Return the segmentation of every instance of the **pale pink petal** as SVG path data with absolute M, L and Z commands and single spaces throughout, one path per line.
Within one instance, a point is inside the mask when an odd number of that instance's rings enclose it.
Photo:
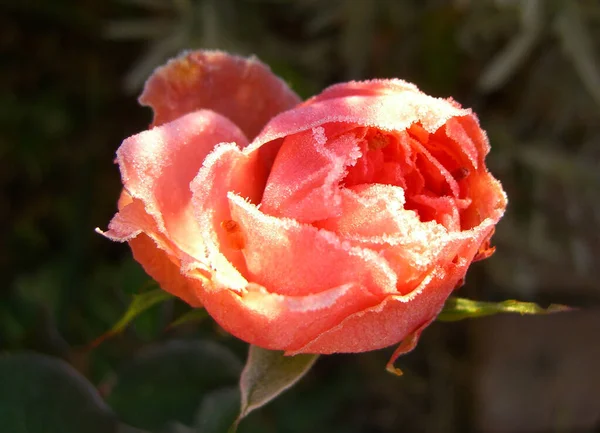
M 404 296 L 391 295 L 378 305 L 353 314 L 344 319 L 340 324 L 323 333 L 312 341 L 301 348 L 292 348 L 287 350 L 286 354 L 293 355 L 300 353 L 320 353 L 325 354 L 334 353 L 363 352 L 383 348 L 400 342 L 438 314 L 442 308 L 445 301 L 457 284 L 464 276 L 481 243 L 493 229 L 496 220 L 488 219 L 475 229 L 457 234 L 453 241 L 460 246 L 456 260 L 449 262 L 445 267 L 437 267 L 423 280 L 418 288 Z
M 323 230 L 285 218 L 277 218 L 264 214 L 255 206 L 230 192 L 229 197 L 232 217 L 244 235 L 244 247 L 242 251 L 246 260 L 248 280 L 260 284 L 273 293 L 292 296 L 304 296 L 318 293 L 324 289 L 352 284 L 358 285 L 377 295 L 396 293 L 396 276 L 386 262 L 373 251 L 352 246 L 348 243 L 341 242 L 335 233 Z
M 262 211 L 273 216 L 293 218 L 301 222 L 309 223 L 319 220 L 339 215 L 341 201 L 339 184 L 347 173 L 347 166 L 354 165 L 361 154 L 358 137 L 352 132 L 332 138 L 327 136 L 325 128 L 317 127 L 311 130 L 289 136 L 285 139 L 272 168 L 261 202 Z
M 184 53 L 156 70 L 146 83 L 144 90 L 139 99 L 141 104 L 150 106 L 154 111 L 153 125 L 160 125 L 199 109 L 209 109 L 217 112 L 233 121 L 250 138 L 254 137 L 273 116 L 298 104 L 300 100 L 287 84 L 272 73 L 269 68 L 254 57 L 246 58 L 232 55 L 219 51 L 195 51 Z
M 243 277 L 247 272 L 246 264 L 242 252 L 245 242 L 243 234 L 236 222 L 232 220 L 227 193 L 233 192 L 255 203 L 259 202 L 268 173 L 267 169 L 262 165 L 257 152 L 249 154 L 241 150 L 234 144 L 221 144 L 206 158 L 202 167 L 190 185 L 193 192 L 194 217 L 198 225 L 198 236 L 202 238 L 206 249 L 206 259 L 213 272 L 213 281 L 220 286 L 239 291 L 247 285 L 247 280 Z
M 135 200 L 142 202 L 146 213 L 154 219 L 157 231 L 179 249 L 192 256 L 202 258 L 205 251 L 191 205 L 190 181 L 196 176 L 207 154 L 220 142 L 235 142 L 242 146 L 246 145 L 246 139 L 239 129 L 223 116 L 210 111 L 205 110 L 188 114 L 174 121 L 133 136 L 124 141 L 117 153 L 117 157 L 125 190 Z M 122 228 L 129 214 L 123 214 L 126 205 L 115 217 Z M 141 217 L 139 215 L 129 225 L 135 225 Z M 131 237 L 135 236 L 135 230 L 132 226 Z M 138 230 L 146 230 L 143 226 Z M 112 236 L 111 231 L 106 234 Z

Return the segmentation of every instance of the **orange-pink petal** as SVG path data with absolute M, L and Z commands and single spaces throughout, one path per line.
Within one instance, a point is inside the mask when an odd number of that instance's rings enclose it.
M 319 220 L 339 215 L 341 202 L 340 193 L 340 183 L 347 173 L 347 166 L 354 165 L 361 154 L 358 139 L 352 131 L 333 138 L 327 137 L 324 127 L 316 127 L 311 130 L 289 136 L 285 138 L 272 168 L 261 202 L 262 211 L 273 216 L 293 218 L 301 222 L 310 223 Z
M 117 152 L 117 158 L 125 190 L 135 200 L 139 201 L 143 204 L 144 212 L 154 220 L 157 231 L 179 249 L 192 256 L 201 258 L 205 252 L 191 205 L 192 195 L 189 184 L 198 172 L 206 156 L 220 142 L 235 142 L 242 146 L 246 144 L 246 140 L 242 132 L 226 118 L 212 111 L 203 110 L 188 114 L 174 121 L 133 136 L 125 140 Z M 127 206 L 115 216 L 121 228 L 125 227 L 129 214 L 122 213 Z M 136 221 L 132 220 L 130 238 L 135 236 L 135 227 Z M 142 226 L 137 230 L 146 231 Z M 119 236 L 126 240 L 124 234 Z M 107 235 L 112 236 L 110 230 Z
M 229 333 L 247 342 L 267 349 L 278 350 L 285 350 L 302 347 L 308 342 L 335 326 L 352 313 L 371 307 L 378 302 L 378 298 L 365 288 L 359 285 L 350 283 L 331 288 L 321 287 L 321 292 L 303 296 L 286 296 L 274 293 L 255 283 L 248 285 L 244 291 L 238 292 L 227 290 L 210 289 L 203 291 L 201 300 L 208 313 Z
M 487 238 L 497 221 L 491 219 L 487 219 L 479 227 L 456 235 L 454 241 L 460 245 L 456 260 L 442 267 L 435 267 L 414 291 L 404 296 L 388 296 L 378 305 L 355 313 L 345 318 L 341 323 L 322 334 L 301 348 L 287 350 L 288 355 L 303 353 L 320 353 L 325 354 L 342 352 L 364 352 L 389 346 L 400 342 L 438 314 L 442 308 L 446 299 L 465 274 L 482 241 Z
M 202 51 L 187 52 L 158 68 L 147 81 L 139 100 L 141 104 L 149 106 L 155 111 L 153 125 L 160 125 L 199 109 L 209 109 L 217 112 L 233 121 L 250 138 L 254 137 L 273 116 L 298 104 L 301 100 L 283 81 L 271 72 L 269 68 L 254 57 L 245 58 L 218 51 Z
M 377 252 L 380 257 L 386 260 L 397 276 L 397 290 L 399 294 L 406 294 L 412 291 L 430 270 L 436 266 L 442 266 L 453 259 L 457 243 L 450 242 L 451 236 L 444 227 L 434 222 L 422 223 L 414 211 L 404 209 L 404 191 L 397 186 L 378 184 L 356 186 L 342 191 L 342 203 L 340 216 L 320 221 L 314 225 L 335 232 L 344 242 Z
M 272 217 L 263 213 L 256 207 L 239 196 L 229 193 L 229 198 L 232 218 L 239 226 L 245 238 L 245 245 L 242 251 L 246 260 L 248 280 L 259 284 L 273 293 L 291 296 L 305 296 L 318 293 L 329 288 L 351 284 L 358 285 L 379 296 L 389 293 L 396 293 L 396 276 L 385 260 L 375 252 L 357 247 L 341 241 L 335 233 L 319 229 L 292 219 Z
M 260 161 L 257 152 L 249 154 L 241 150 L 234 144 L 221 144 L 206 158 L 202 167 L 191 184 L 193 195 L 192 201 L 195 220 L 198 224 L 199 236 L 203 240 L 206 250 L 206 260 L 211 269 L 214 284 L 240 292 L 248 282 L 244 276 L 247 271 L 246 264 L 242 251 L 245 245 L 244 233 L 232 219 L 227 193 L 236 193 L 254 203 L 259 202 L 268 173 Z
M 202 282 L 197 279 L 191 279 L 181 274 L 179 262 L 173 261 L 174 257 L 167 254 L 164 250 L 159 248 L 155 242 L 146 235 L 142 233 L 129 241 L 135 260 L 140 263 L 148 275 L 152 277 L 159 285 L 162 289 L 183 300 L 193 307 L 201 307 L 200 294 L 202 287 Z

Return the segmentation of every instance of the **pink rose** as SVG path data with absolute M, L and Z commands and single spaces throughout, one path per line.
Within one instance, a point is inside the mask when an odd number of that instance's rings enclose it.
M 397 79 L 345 83 L 332 86 L 304 103 L 259 60 L 236 57 L 220 52 L 200 51 L 187 54 L 158 69 L 148 81 L 139 102 L 154 108 L 153 128 L 124 140 L 116 155 L 125 189 L 105 237 L 129 242 L 135 257 L 162 288 L 196 307 L 203 306 L 222 327 L 239 338 L 262 348 L 284 350 L 287 354 L 306 353 L 360 352 L 381 348 L 406 340 L 396 355 L 414 346 L 421 330 L 434 319 L 473 261 L 490 255 L 489 239 L 507 204 L 500 183 L 488 172 L 484 161 L 490 145 L 474 114 L 452 100 L 437 99 L 421 93 L 416 86 Z

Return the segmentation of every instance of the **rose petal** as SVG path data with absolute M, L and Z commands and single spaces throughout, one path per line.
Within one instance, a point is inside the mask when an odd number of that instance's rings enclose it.
M 141 234 L 129 241 L 135 260 L 140 263 L 148 275 L 154 279 L 162 289 L 182 299 L 193 307 L 198 307 L 202 306 L 199 296 L 202 289 L 202 282 L 196 279 L 192 279 L 188 278 L 181 273 L 179 264 L 172 261 L 174 256 L 169 255 L 145 234 Z
M 309 131 L 289 136 L 284 140 L 271 171 L 261 202 L 262 211 L 273 216 L 293 218 L 301 222 L 308 223 L 338 215 L 341 201 L 339 183 L 347 173 L 347 166 L 354 165 L 361 154 L 357 138 L 353 132 L 329 139 L 323 127 L 316 127 Z
M 272 119 L 255 139 L 251 145 L 253 149 L 261 146 L 266 143 L 331 122 L 339 122 L 377 128 L 386 131 L 403 131 L 409 128 L 413 123 L 419 123 L 426 131 L 433 133 L 445 124 L 450 119 L 456 117 L 473 116 L 471 110 L 460 108 L 446 100 L 431 97 L 410 86 L 404 91 L 398 92 L 394 90 L 399 80 L 380 80 L 377 85 L 382 89 L 387 89 L 387 92 L 381 91 L 374 95 L 367 91 L 354 96 L 327 98 L 316 97 L 293 109 L 282 113 Z M 344 85 L 339 85 L 341 90 Z
M 303 104 L 310 104 L 328 99 L 360 95 L 375 96 L 389 94 L 395 94 L 408 91 L 411 92 L 420 92 L 416 85 L 399 79 L 373 79 L 375 80 L 358 81 L 354 81 L 343 83 L 335 84 L 327 88 L 317 95 L 308 100 Z
M 213 279 L 216 284 L 232 290 L 240 291 L 247 285 L 247 281 L 243 276 L 247 271 L 245 260 L 241 251 L 245 243 L 242 231 L 232 219 L 227 194 L 232 191 L 255 203 L 260 200 L 268 172 L 261 163 L 257 152 L 249 154 L 241 150 L 234 144 L 222 144 L 207 156 L 201 169 L 190 185 L 193 192 L 192 200 L 195 218 L 199 228 L 199 236 L 203 239 L 206 249 L 206 259 L 213 272 Z
M 378 305 L 350 315 L 338 325 L 325 332 L 301 348 L 287 350 L 286 355 L 294 355 L 300 353 L 319 353 L 324 354 L 337 353 L 361 352 L 379 349 L 398 343 L 434 317 L 440 312 L 446 299 L 466 272 L 481 243 L 489 234 L 497 221 L 488 219 L 475 229 L 457 234 L 454 241 L 460 245 L 457 260 L 444 267 L 436 267 L 422 282 L 419 287 L 409 294 L 404 296 L 391 295 Z
M 301 100 L 285 83 L 271 72 L 269 68 L 254 57 L 246 58 L 231 55 L 224 52 L 203 50 L 185 53 L 157 69 L 147 81 L 139 101 L 143 105 L 151 106 L 154 111 L 153 125 L 160 125 L 199 109 L 209 109 L 217 112 L 232 120 L 250 138 L 254 137 L 273 116 L 298 104 Z
M 446 124 L 445 128 L 445 132 L 448 138 L 449 138 L 459 145 L 458 147 L 469 159 L 473 164 L 475 169 L 484 166 L 484 162 L 485 156 L 490 152 L 490 144 L 484 131 L 480 128 L 478 118 L 474 115 L 453 119 Z
M 132 198 L 142 203 L 146 214 L 153 218 L 156 224 L 153 235 L 154 239 L 163 237 L 182 251 L 201 260 L 204 254 L 204 247 L 190 202 L 192 194 L 189 185 L 201 166 L 207 154 L 219 143 L 225 141 L 234 141 L 243 146 L 247 142 L 240 130 L 222 115 L 205 110 L 188 114 L 174 121 L 141 133 L 126 139 L 116 153 L 125 189 Z M 106 235 L 110 237 L 129 240 L 142 230 L 147 232 L 152 229 L 147 224 L 140 226 L 144 219 L 138 203 L 134 211 L 123 212 L 131 205 L 126 206 L 117 214 Z M 129 234 L 122 232 L 127 226 L 130 230 Z M 115 232 L 118 225 L 120 233 Z
M 242 251 L 246 260 L 248 280 L 260 284 L 273 293 L 292 296 L 304 296 L 318 293 L 325 288 L 342 286 L 346 284 L 356 284 L 377 295 L 396 293 L 396 276 L 389 266 L 377 253 L 341 242 L 334 233 L 303 224 L 291 219 L 273 217 L 263 213 L 255 206 L 234 194 L 228 193 L 232 218 L 239 226 L 244 236 L 245 245 Z
M 464 185 L 467 197 L 471 197 L 472 201 L 468 207 L 460 212 L 461 216 L 461 229 L 466 230 L 478 225 L 486 218 L 495 218 L 497 222 L 505 211 L 507 204 L 507 197 L 501 186 L 500 182 L 496 179 L 484 168 L 472 174 L 465 180 Z
M 109 224 L 109 231 L 100 233 L 112 240 L 123 242 L 128 241 L 136 261 L 141 264 L 147 274 L 157 281 L 162 289 L 182 299 L 194 307 L 200 307 L 201 303 L 197 295 L 201 281 L 191 281 L 181 273 L 179 256 L 186 256 L 180 251 L 157 229 L 156 222 L 151 216 L 147 214 L 141 201 L 133 198 L 124 190 L 119 200 L 119 211 Z M 201 265 L 196 268 L 200 280 L 208 275 Z M 151 234 L 147 235 L 143 232 Z
M 373 184 L 356 186 L 342 191 L 341 216 L 317 222 L 315 226 L 335 232 L 342 241 L 347 241 L 354 245 L 377 252 L 379 256 L 385 259 L 398 277 L 397 289 L 399 294 L 406 294 L 412 291 L 415 287 L 433 267 L 443 265 L 453 259 L 455 252 L 448 243 L 450 235 L 444 227 L 434 222 L 422 223 L 414 211 L 404 209 L 404 193 L 402 189 L 391 185 Z
M 203 292 L 202 302 L 209 314 L 229 333 L 249 343 L 271 350 L 282 350 L 300 347 L 337 324 L 353 312 L 362 310 L 376 304 L 379 299 L 361 286 L 349 283 L 341 286 L 330 288 L 321 285 L 319 293 L 302 296 L 287 296 L 275 294 L 256 284 L 250 284 L 243 292 L 238 293 L 227 290 L 208 290 Z

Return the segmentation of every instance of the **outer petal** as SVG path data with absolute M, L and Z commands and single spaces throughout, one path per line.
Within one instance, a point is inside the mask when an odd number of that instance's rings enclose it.
M 219 143 L 225 141 L 236 141 L 242 146 L 246 144 L 246 139 L 239 129 L 225 118 L 213 112 L 204 110 L 189 114 L 165 125 L 140 133 L 125 140 L 117 152 L 117 157 L 125 189 L 133 199 L 142 203 L 144 210 L 142 214 L 139 204 L 132 208 L 132 204 L 127 205 L 115 216 L 106 235 L 114 239 L 128 240 L 134 237 L 141 231 L 152 230 L 148 224 L 139 224 L 149 217 L 155 222 L 153 238 L 163 237 L 180 250 L 194 257 L 203 258 L 204 248 L 190 202 L 192 194 L 189 185 L 201 166 L 207 154 Z
M 246 145 L 246 139 L 240 131 L 224 117 L 208 110 L 189 114 L 175 121 L 131 137 L 124 142 L 117 154 L 125 189 L 119 200 L 119 211 L 109 224 L 109 230 L 102 234 L 113 240 L 129 242 L 135 258 L 163 289 L 179 297 L 194 306 L 200 305 L 197 293 L 202 283 L 182 275 L 180 269 L 182 265 L 195 267 L 199 276 L 208 275 L 205 254 L 205 247 L 191 207 L 190 181 L 196 174 L 207 154 L 218 142 L 226 140 L 236 140 L 242 145 Z
M 273 116 L 298 104 L 301 100 L 284 82 L 273 74 L 268 67 L 253 57 L 247 59 L 218 51 L 196 51 L 184 53 L 156 70 L 146 83 L 144 90 L 139 99 L 140 103 L 152 107 L 154 111 L 153 125 L 159 125 L 173 120 L 187 113 L 203 108 L 215 111 L 231 119 L 249 137 L 254 137 Z
M 271 293 L 259 285 L 251 283 L 243 292 L 239 293 L 229 290 L 207 289 L 202 292 L 201 300 L 208 313 L 229 333 L 247 342 L 272 350 L 287 350 L 300 347 L 335 326 L 354 312 L 376 305 L 380 300 L 363 287 L 353 284 L 348 284 L 323 290 L 317 294 L 302 296 L 287 296 Z
M 303 347 L 287 349 L 287 354 L 292 355 L 300 353 L 320 353 L 325 354 L 342 352 L 363 352 L 386 347 L 399 342 L 417 330 L 424 324 L 436 316 L 442 308 L 445 301 L 456 285 L 464 276 L 481 243 L 493 229 L 496 220 L 488 219 L 475 229 L 457 234 L 454 241 L 460 244 L 457 260 L 444 267 L 437 267 L 425 278 L 417 289 L 405 296 L 390 296 L 378 305 L 348 316 L 338 325 L 325 332 Z
M 198 295 L 198 291 L 202 283 L 198 280 L 191 280 L 182 274 L 180 270 L 181 259 L 192 260 L 177 248 L 164 234 L 159 231 L 153 218 L 147 214 L 141 201 L 133 198 L 124 190 L 119 201 L 120 210 L 110 223 L 108 231 L 101 234 L 111 239 L 118 241 L 128 241 L 133 253 L 134 258 L 140 263 L 148 275 L 158 282 L 162 289 L 182 299 L 191 305 L 197 307 L 201 305 Z M 198 273 L 199 279 L 208 273 L 199 266 Z
M 201 281 L 188 278 L 182 274 L 179 266 L 173 256 L 169 256 L 165 251 L 157 247 L 156 243 L 145 234 L 142 234 L 129 241 L 135 260 L 139 262 L 147 273 L 157 282 L 162 289 L 180 298 L 195 308 L 202 306 L 199 296 L 202 284 Z
M 337 97 L 323 98 L 318 96 L 291 110 L 281 113 L 269 122 L 251 144 L 251 148 L 257 148 L 266 143 L 331 122 L 351 123 L 361 126 L 373 127 L 388 131 L 404 131 L 417 122 L 429 133 L 433 133 L 445 124 L 450 119 L 455 117 L 474 116 L 470 110 L 461 108 L 456 104 L 443 99 L 431 97 L 419 91 L 416 87 L 407 85 L 406 91 L 395 91 L 398 80 L 379 80 L 378 86 L 388 91 L 374 94 L 366 90 L 352 96 L 338 97 L 338 92 L 332 93 Z M 348 93 L 344 85 L 333 86 L 343 90 L 342 95 Z M 364 88 L 368 82 L 358 83 Z M 322 94 L 328 95 L 327 90 Z
M 336 84 L 325 89 L 321 93 L 306 101 L 305 104 L 311 104 L 318 101 L 322 101 L 328 99 L 360 95 L 373 96 L 391 94 L 395 94 L 408 91 L 411 92 L 420 92 L 416 85 L 399 79 L 375 79 L 364 81 L 354 81 Z

